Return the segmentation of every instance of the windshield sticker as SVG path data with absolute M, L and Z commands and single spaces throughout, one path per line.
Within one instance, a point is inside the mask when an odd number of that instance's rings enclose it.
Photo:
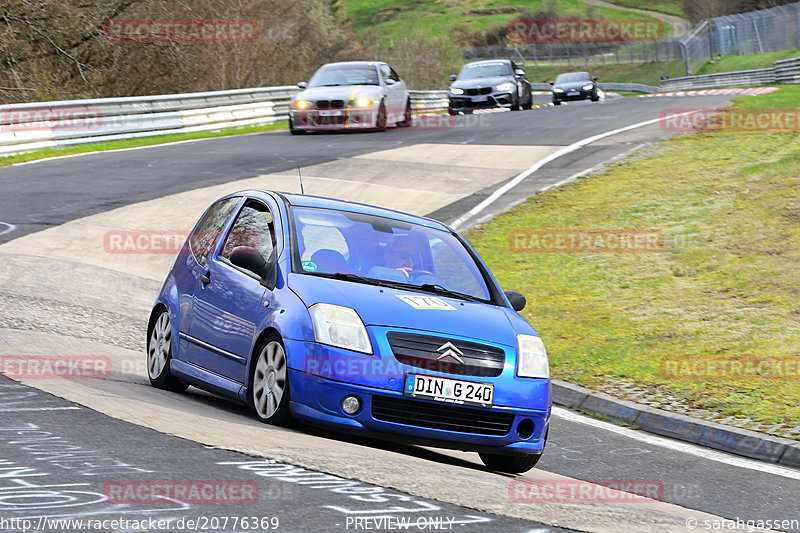
M 420 310 L 455 310 L 455 308 L 439 298 L 431 296 L 421 296 L 395 295 L 400 299 L 414 308 Z
M 307 271 L 312 272 L 316 271 L 318 267 L 317 267 L 316 263 L 315 263 L 311 261 L 303 261 L 301 264 L 303 270 Z

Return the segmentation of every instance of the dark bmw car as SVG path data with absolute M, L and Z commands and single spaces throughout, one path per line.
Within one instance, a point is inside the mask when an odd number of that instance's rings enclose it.
M 599 100 L 597 78 L 592 78 L 589 73 L 585 72 L 561 73 L 551 85 L 552 101 L 554 105 L 560 105 L 562 101 L 588 100 L 595 102 Z
M 459 113 L 470 113 L 476 109 L 480 109 L 504 107 L 511 110 L 528 109 L 532 107 L 531 85 L 524 72 L 512 60 L 489 60 L 469 63 L 464 66 L 458 76 L 453 75 L 449 78 L 452 83 L 449 92 L 449 111 L 452 116 Z

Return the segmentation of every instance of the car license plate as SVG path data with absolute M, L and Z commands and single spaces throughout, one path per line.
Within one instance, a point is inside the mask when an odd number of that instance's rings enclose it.
M 338 109 L 335 109 L 331 110 L 319 110 L 318 113 L 320 117 L 338 117 L 343 116 L 343 111 Z
M 568 94 L 570 96 L 574 96 L 579 94 L 579 92 L 577 91 L 569 91 Z
M 407 374 L 404 392 L 405 396 L 419 398 L 460 405 L 469 405 L 485 407 L 491 407 L 493 399 L 494 384 L 480 383 L 415 374 Z
M 472 98 L 474 102 L 484 102 L 488 100 L 488 96 L 484 95 L 479 95 L 481 96 L 475 96 Z

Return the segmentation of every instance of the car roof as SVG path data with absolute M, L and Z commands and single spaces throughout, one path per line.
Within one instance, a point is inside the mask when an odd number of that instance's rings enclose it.
M 262 199 L 266 194 L 276 199 L 282 199 L 289 206 L 305 207 L 337 210 L 372 215 L 410 223 L 444 231 L 451 231 L 448 227 L 440 222 L 435 220 L 376 206 L 319 196 L 263 190 L 249 190 L 236 193 L 229 196 L 240 196 L 244 195 Z
M 373 66 L 377 64 L 381 64 L 385 62 L 381 61 L 348 61 L 346 62 L 337 62 L 324 64 L 320 68 L 326 67 L 337 66 L 343 66 L 366 67 Z
M 491 60 L 483 60 L 471 62 L 464 65 L 465 66 L 473 65 L 486 64 L 491 64 L 501 62 L 507 63 L 511 63 L 511 60 L 507 59 L 493 59 Z
M 584 71 L 578 71 L 574 72 L 569 72 L 561 73 L 557 76 L 569 75 L 576 74 L 581 74 L 590 77 L 589 73 Z

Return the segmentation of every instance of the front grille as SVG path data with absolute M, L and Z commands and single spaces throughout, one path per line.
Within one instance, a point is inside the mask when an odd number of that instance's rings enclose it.
M 343 100 L 335 99 L 333 100 L 317 100 L 316 105 L 317 109 L 337 109 L 346 107 Z
M 431 336 L 394 332 L 389 332 L 387 337 L 395 358 L 402 363 L 427 370 L 452 374 L 487 377 L 497 377 L 502 372 L 505 360 L 505 352 L 501 349 L 476 343 Z M 453 356 L 445 355 L 450 350 L 464 362 L 458 362 Z M 454 348 L 448 347 L 448 342 Z
M 465 89 L 465 94 L 468 95 L 473 96 L 481 94 L 482 95 L 488 94 L 492 93 L 492 88 L 490 87 L 485 87 L 481 88 L 475 88 Z
M 485 435 L 500 436 L 508 434 L 511 429 L 514 419 L 514 415 L 494 411 L 490 409 L 478 409 L 456 406 L 449 404 L 442 405 L 420 401 L 380 396 L 372 396 L 372 416 L 377 420 L 427 428 Z

